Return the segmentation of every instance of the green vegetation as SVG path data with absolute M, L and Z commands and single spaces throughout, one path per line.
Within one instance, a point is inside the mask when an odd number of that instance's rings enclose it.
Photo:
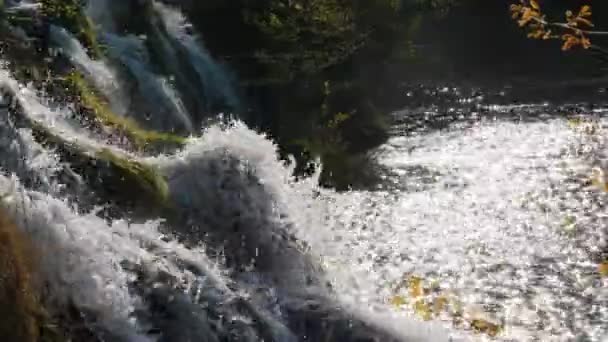
M 106 101 L 88 83 L 80 73 L 73 71 L 65 77 L 66 88 L 71 90 L 75 95 L 77 99 L 76 104 L 84 109 L 82 112 L 92 114 L 92 117 L 97 120 L 102 124 L 115 130 L 128 138 L 136 149 L 141 150 L 150 147 L 183 146 L 186 142 L 186 138 L 172 134 L 143 129 L 137 122 L 132 119 L 118 115 L 112 111 Z
M 151 149 L 160 150 L 184 146 L 187 138 L 145 129 L 132 119 L 123 117 L 113 112 L 104 98 L 88 82 L 82 75 L 75 71 L 60 58 L 48 59 L 47 52 L 37 47 L 47 46 L 46 37 L 40 34 L 50 22 L 70 29 L 89 49 L 89 53 L 99 51 L 92 27 L 87 17 L 83 13 L 80 1 L 72 0 L 41 0 L 43 18 L 42 22 L 19 23 L 19 27 L 29 33 L 33 40 L 31 44 L 22 44 L 7 27 L 5 21 L 1 31 L 2 53 L 6 60 L 20 62 L 8 64 L 15 77 L 24 82 L 32 81 L 34 85 L 44 90 L 57 101 L 73 101 L 82 120 L 99 124 L 128 139 L 132 147 L 139 151 Z M 41 143 L 55 148 L 63 159 L 71 163 L 75 171 L 81 175 L 94 188 L 100 192 L 100 198 L 109 198 L 116 203 L 124 206 L 125 210 L 147 207 L 163 209 L 169 207 L 167 183 L 158 172 L 151 167 L 109 150 L 95 150 L 91 147 L 80 146 L 54 133 L 47 127 L 22 115 L 17 107 L 12 114 L 21 126 L 31 128 L 37 140 Z M 34 29 L 41 24 L 42 28 Z
M 107 149 L 103 149 L 95 154 L 96 164 L 100 163 L 107 163 L 112 170 L 112 179 L 116 180 L 119 184 L 115 184 L 120 190 L 129 192 L 129 188 L 133 190 L 139 199 L 142 194 L 146 194 L 151 197 L 151 202 L 156 207 L 163 208 L 169 206 L 169 190 L 165 179 L 154 169 L 140 162 L 132 160 L 119 156 Z
M 83 11 L 83 5 L 81 0 L 38 0 L 42 7 L 42 12 L 48 21 L 53 24 L 63 27 L 72 32 L 88 51 L 89 55 L 93 58 L 99 58 L 102 54 L 102 50 L 97 40 L 95 31 L 93 25 L 90 20 Z
M 322 183 L 342 189 L 367 185 L 371 178 L 361 174 L 360 170 L 369 170 L 367 152 L 387 139 L 388 113 L 400 106 L 395 100 L 398 96 L 399 82 L 407 78 L 400 67 L 413 59 L 412 33 L 420 24 L 423 11 L 443 8 L 453 1 L 337 0 L 290 1 L 272 0 L 253 2 L 244 0 L 226 1 L 192 1 L 185 10 L 193 24 L 205 39 L 205 45 L 219 58 L 225 60 L 238 75 L 246 101 L 255 113 L 249 121 L 267 131 L 277 140 L 283 153 L 295 155 L 302 173 L 309 171 L 308 162 L 320 156 L 324 167 Z
M 121 156 L 107 149 L 95 150 L 88 150 L 53 133 L 49 129 L 37 122 L 25 119 L 27 121 L 26 125 L 32 129 L 34 136 L 40 143 L 55 148 L 63 159 L 70 162 L 73 169 L 81 175 L 93 188 L 99 192 L 101 198 L 108 198 L 127 209 L 137 210 L 142 208 L 163 210 L 171 207 L 168 186 L 165 179 L 153 168 L 138 161 L 130 159 L 126 156 Z
M 400 66 L 411 61 L 413 48 L 410 41 L 412 33 L 420 24 L 423 11 L 442 8 L 453 1 L 339 0 L 288 1 L 270 0 L 255 2 L 243 0 L 229 1 L 211 0 L 183 2 L 184 11 L 217 59 L 224 60 L 237 74 L 247 113 L 241 113 L 248 123 L 268 132 L 280 145 L 282 153 L 296 156 L 301 174 L 310 171 L 309 162 L 320 156 L 324 166 L 322 184 L 343 189 L 353 186 L 367 186 L 374 178 L 360 172 L 369 170 L 367 152 L 387 139 L 388 114 L 400 105 L 393 100 L 399 97 L 398 83 L 408 75 L 398 73 Z M 79 114 L 127 138 L 135 150 L 154 149 L 168 145 L 180 147 L 185 142 L 184 138 L 171 134 L 148 131 L 132 120 L 113 113 L 104 99 L 80 74 L 73 72 L 60 61 L 46 62 L 45 36 L 37 34 L 45 29 L 28 31 L 38 42 L 21 52 L 16 41 L 3 53 L 13 55 L 9 60 L 31 60 L 11 67 L 18 79 L 47 85 L 52 97 L 76 102 Z M 189 73 L 175 69 L 175 61 L 166 61 L 164 30 L 149 0 L 118 5 L 116 23 L 130 34 L 146 36 L 151 58 L 160 71 L 174 76 L 175 85 L 184 96 L 184 103 L 197 120 L 206 113 L 205 100 L 198 97 Z M 102 51 L 95 37 L 94 27 L 84 13 L 80 0 L 39 0 L 42 7 L 42 26 L 53 24 L 64 27 L 76 35 L 92 57 L 101 58 Z

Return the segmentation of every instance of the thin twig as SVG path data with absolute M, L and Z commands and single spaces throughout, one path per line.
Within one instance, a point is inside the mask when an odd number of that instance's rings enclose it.
M 587 35 L 603 35 L 608 36 L 608 31 L 600 31 L 586 30 L 571 26 L 565 23 L 549 22 L 546 21 L 539 18 L 534 17 L 530 18 L 540 24 L 547 26 L 559 27 L 568 30 L 570 30 L 583 33 Z

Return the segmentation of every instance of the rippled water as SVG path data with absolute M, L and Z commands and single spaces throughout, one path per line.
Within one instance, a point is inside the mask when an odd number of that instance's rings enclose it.
M 394 137 L 377 152 L 379 161 L 391 171 L 387 179 L 390 191 L 326 194 L 327 223 L 320 230 L 299 232 L 324 259 L 339 293 L 350 301 L 395 314 L 415 315 L 441 321 L 453 328 L 453 336 L 476 340 L 490 339 L 491 330 L 481 325 L 487 322 L 500 331 L 496 339 L 507 341 L 548 341 L 583 340 L 602 341 L 608 338 L 608 281 L 600 278 L 598 264 L 607 256 L 606 193 L 598 182 L 588 180 L 605 164 L 606 132 L 604 128 L 608 121 L 598 116 L 594 132 L 563 118 L 555 118 L 542 106 L 490 106 L 485 120 L 478 114 L 463 112 L 461 117 L 446 115 L 452 121 L 439 130 L 431 128 L 423 122 L 437 123 L 433 113 L 400 112 L 402 124 L 396 128 Z M 526 117 L 531 120 L 512 120 L 505 112 Z M 403 122 L 419 123 L 415 130 Z M 441 310 L 433 310 L 442 300 L 445 304 Z M 474 329 L 484 330 L 486 334 L 471 334 Z M 420 281 L 424 289 L 416 290 L 415 283 Z

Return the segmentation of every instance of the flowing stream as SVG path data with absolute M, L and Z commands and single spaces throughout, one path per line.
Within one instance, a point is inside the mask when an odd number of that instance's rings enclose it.
M 226 108 L 238 108 L 238 98 L 223 67 L 215 63 L 177 9 L 150 0 L 148 36 L 118 33 L 115 19 L 123 9 L 117 1 L 89 1 L 88 12 L 100 29 L 99 37 L 107 46 L 108 59 L 91 60 L 78 41 L 65 29 L 53 26 L 51 33 L 58 54 L 64 56 L 110 100 L 111 108 L 154 129 L 191 133 L 185 146 L 174 152 L 146 153 L 128 151 L 111 139 L 93 133 L 74 119 L 70 103 L 58 103 L 14 79 L 5 64 L 0 72 L 0 199 L 15 222 L 27 232 L 42 254 L 42 277 L 48 284 L 48 303 L 59 311 L 76 308 L 86 329 L 99 341 L 570 341 L 606 341 L 608 337 L 608 278 L 601 278 L 599 267 L 608 254 L 608 178 L 604 175 L 608 162 L 605 110 L 573 105 L 582 116 L 563 116 L 568 110 L 545 104 L 510 106 L 485 104 L 458 94 L 454 108 L 414 107 L 395 113 L 391 140 L 373 153 L 383 171 L 383 186 L 375 190 L 338 192 L 317 187 L 317 176 L 296 181 L 292 168 L 279 159 L 274 143 L 238 120 L 202 127 L 219 103 Z M 123 212 L 108 216 L 99 202 L 83 175 L 58 150 L 38 142 L 34 128 L 40 125 L 91 157 L 103 150 L 148 167 L 165 179 L 173 215 L 149 210 L 144 217 Z M 14 10 L 35 5 L 13 3 Z

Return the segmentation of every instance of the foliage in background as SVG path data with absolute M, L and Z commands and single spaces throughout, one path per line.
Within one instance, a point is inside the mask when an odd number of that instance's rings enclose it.
M 249 109 L 247 122 L 266 131 L 280 144 L 283 153 L 296 156 L 300 171 L 306 173 L 308 162 L 320 157 L 324 167 L 322 182 L 326 185 L 344 188 L 369 185 L 367 178 L 359 172 L 370 169 L 364 165 L 368 160 L 366 153 L 386 140 L 390 112 L 401 106 L 394 101 L 399 97 L 399 83 L 408 76 L 398 73 L 402 66 L 411 62 L 413 56 L 412 33 L 421 24 L 423 13 L 445 9 L 453 0 L 299 0 L 230 1 L 210 0 L 206 1 L 191 1 L 182 5 L 190 20 L 205 39 L 205 44 L 220 59 L 226 61 L 237 74 Z

